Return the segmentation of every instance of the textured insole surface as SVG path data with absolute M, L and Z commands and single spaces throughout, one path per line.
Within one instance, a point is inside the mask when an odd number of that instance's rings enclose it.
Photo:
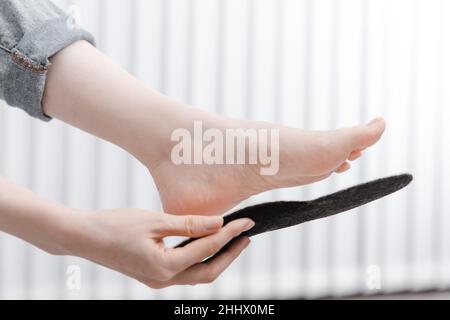
M 250 230 L 240 235 L 250 237 L 259 234 L 289 227 L 313 220 L 323 218 L 350 210 L 386 196 L 403 188 L 409 184 L 413 178 L 409 173 L 376 180 L 358 185 L 309 201 L 281 201 L 264 203 L 251 206 L 241 209 L 224 217 L 224 225 L 236 219 L 245 218 L 250 218 L 255 222 L 255 226 Z M 176 247 L 185 246 L 194 239 L 188 239 Z

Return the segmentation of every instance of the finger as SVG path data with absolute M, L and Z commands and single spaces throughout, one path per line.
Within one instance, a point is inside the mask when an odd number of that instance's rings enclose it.
M 247 218 L 232 221 L 226 225 L 216 233 L 196 240 L 183 247 L 179 248 L 166 249 L 165 256 L 166 262 L 169 268 L 176 274 L 187 269 L 188 268 L 193 265 L 201 262 L 207 258 L 214 255 L 224 247 L 230 241 L 244 232 L 249 230 L 254 226 L 254 222 Z
M 180 216 L 168 214 L 165 214 L 163 220 L 162 226 L 158 230 L 158 234 L 163 237 L 166 236 L 184 236 L 194 238 L 202 237 L 208 235 L 212 234 L 216 232 L 222 227 L 223 223 L 223 218 L 220 216 L 198 216 L 192 215 Z
M 351 152 L 348 158 L 349 161 L 354 161 L 361 157 L 362 155 L 362 151 L 360 150 L 356 150 Z
M 212 283 L 227 269 L 248 246 L 251 242 L 249 238 L 245 237 L 240 238 L 230 242 L 231 245 L 209 260 L 205 262 L 196 264 L 184 271 L 180 273 L 171 280 L 171 285 L 177 284 L 186 285 L 192 285 L 206 283 Z
M 342 173 L 347 171 L 351 168 L 351 164 L 348 162 L 344 162 L 344 163 L 334 171 L 337 173 Z

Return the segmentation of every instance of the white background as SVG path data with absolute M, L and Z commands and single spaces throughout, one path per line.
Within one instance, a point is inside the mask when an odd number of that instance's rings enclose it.
M 402 172 L 412 172 L 416 178 L 410 187 L 385 199 L 345 214 L 256 238 L 249 249 L 214 285 L 178 287 L 155 291 L 114 272 L 76 258 L 53 257 L 5 234 L 0 234 L 0 298 L 265 298 L 337 296 L 360 293 L 373 293 L 366 284 L 378 269 L 383 291 L 449 288 L 450 284 L 450 149 L 449 108 L 450 1 L 441 0 L 109 0 L 57 1 L 63 8 L 74 3 L 81 8 L 82 25 L 96 36 L 99 49 L 136 76 L 167 94 L 209 110 L 233 116 L 280 122 L 287 125 L 318 129 L 328 129 L 365 122 L 376 116 L 383 116 L 389 126 L 382 141 L 363 156 L 350 172 L 311 186 L 267 193 L 242 204 L 277 199 L 308 199 L 363 181 Z M 78 208 L 112 208 L 129 206 L 160 210 L 158 195 L 147 171 L 122 150 L 57 121 L 45 123 L 29 118 L 22 111 L 0 106 L 0 174 L 50 199 Z M 71 264 L 81 267 L 81 290 L 71 291 L 66 286 L 66 270 Z

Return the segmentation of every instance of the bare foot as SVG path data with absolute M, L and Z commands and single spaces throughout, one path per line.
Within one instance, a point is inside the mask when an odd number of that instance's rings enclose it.
M 150 170 L 159 191 L 165 212 L 176 214 L 222 214 L 250 196 L 273 189 L 305 185 L 325 179 L 334 172 L 339 173 L 347 171 L 351 166 L 349 161 L 353 161 L 360 157 L 363 151 L 377 142 L 383 134 L 385 127 L 384 119 L 376 119 L 366 125 L 329 131 L 309 131 L 259 122 L 232 120 L 220 117 L 216 125 L 221 130 L 228 128 L 256 128 L 279 129 L 279 172 L 274 175 L 260 175 L 261 164 L 251 165 L 225 165 L 187 164 L 175 165 L 167 155 L 158 165 Z M 222 124 L 220 119 L 224 119 Z
M 181 103 L 163 95 L 131 76 L 86 42 L 80 41 L 66 48 L 52 57 L 52 66 L 49 70 L 43 102 L 45 113 L 111 142 L 130 152 L 146 166 L 154 178 L 166 212 L 176 214 L 218 214 L 223 213 L 245 199 L 255 194 L 272 189 L 303 185 L 324 179 L 334 172 L 344 172 L 350 168 L 349 162 L 358 158 L 363 150 L 372 145 L 381 137 L 385 127 L 384 121 L 379 119 L 369 125 L 324 132 L 308 131 L 260 122 L 236 120 L 206 112 L 200 109 Z M 275 175 L 265 176 L 260 174 L 261 165 L 176 165 L 171 159 L 171 151 L 176 143 L 170 141 L 173 131 L 179 128 L 191 129 L 195 120 L 201 120 L 205 129 L 214 128 L 222 132 L 234 128 L 248 129 L 252 128 L 279 129 L 279 170 Z

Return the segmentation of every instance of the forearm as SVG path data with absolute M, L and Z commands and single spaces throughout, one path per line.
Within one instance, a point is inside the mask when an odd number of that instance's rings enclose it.
M 29 190 L 17 186 L 0 176 L 0 230 L 7 233 L 22 239 L 48 252 L 55 254 L 68 254 L 70 250 L 69 247 L 77 222 L 73 211 L 60 205 L 43 200 Z

